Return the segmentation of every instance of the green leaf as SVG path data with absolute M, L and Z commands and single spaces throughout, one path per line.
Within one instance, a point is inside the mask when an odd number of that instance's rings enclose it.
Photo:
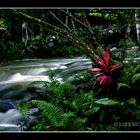
M 130 90 L 131 88 L 128 84 L 122 83 L 118 83 L 118 90 L 125 89 Z
M 108 98 L 104 98 L 102 99 L 98 99 L 100 100 L 95 101 L 95 103 L 103 105 L 116 105 L 120 103 L 117 101 L 112 100 Z
M 76 110 L 78 110 L 78 106 L 76 101 L 75 100 L 71 102 L 67 100 L 62 101 L 67 105 L 71 107 Z
M 85 112 L 84 111 L 84 115 L 90 115 L 96 112 L 101 108 L 99 107 L 95 107 L 91 109 Z
M 138 83 L 139 85 L 140 81 L 140 73 L 136 74 L 132 77 L 132 83 L 135 84 L 133 83 Z
M 131 98 L 127 100 L 127 103 L 130 105 L 136 105 L 136 99 L 135 98 Z
M 135 74 L 140 73 L 140 65 L 137 65 L 135 69 L 134 67 L 134 72 Z
M 70 112 L 66 112 L 63 110 L 64 109 L 51 103 L 47 103 L 46 101 L 36 100 L 32 100 L 31 103 L 38 107 L 38 108 L 41 112 L 41 117 L 42 117 L 47 120 L 48 120 L 49 123 L 55 127 L 58 127 L 65 126 L 69 120 L 69 117 L 72 117 L 76 115 L 74 113 L 69 111 Z

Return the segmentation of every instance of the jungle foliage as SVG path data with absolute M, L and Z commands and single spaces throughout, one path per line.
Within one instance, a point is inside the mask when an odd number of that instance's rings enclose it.
M 37 107 L 39 110 L 36 120 L 31 123 L 26 131 L 30 130 L 35 131 L 131 131 L 135 130 L 135 131 L 139 130 L 139 121 L 140 115 L 139 111 L 140 107 L 140 102 L 139 97 L 140 88 L 138 87 L 140 79 L 139 75 L 139 71 L 140 63 L 134 63 L 133 65 L 124 67 L 124 70 L 119 70 L 121 71 L 121 75 L 117 82 L 113 83 L 110 85 L 103 86 L 97 83 L 95 79 L 93 81 L 93 75 L 92 77 L 93 72 L 87 70 L 82 72 L 75 76 L 74 80 L 70 82 L 65 79 L 65 83 L 59 83 L 56 79 L 57 74 L 59 71 L 59 69 L 55 70 L 50 70 L 50 82 L 43 82 L 44 86 L 41 88 L 39 93 L 33 92 L 36 96 L 32 99 L 30 103 L 30 107 Z M 34 82 L 29 86 L 32 86 L 38 82 Z M 132 68 L 134 69 L 133 73 L 130 72 Z M 126 80 L 126 76 L 130 78 Z
M 64 130 L 73 131 L 99 131 L 103 130 L 107 131 L 118 130 L 140 130 L 140 125 L 138 124 L 140 117 L 140 98 L 139 94 L 140 90 L 139 83 L 140 85 L 140 61 L 134 62 L 132 57 L 132 62 L 125 63 L 125 58 L 128 57 L 126 50 L 136 45 L 139 45 L 136 32 L 135 9 L 57 9 L 4 9 L 0 10 L 0 27 L 5 29 L 0 30 L 1 34 L 0 43 L 0 50 L 2 54 L 0 58 L 2 62 L 7 60 L 29 58 L 65 57 L 85 56 L 91 59 L 93 63 L 92 73 L 88 69 L 78 75 L 76 75 L 73 81 L 68 81 L 66 77 L 63 83 L 57 81 L 57 73 L 59 69 L 55 71 L 50 69 L 48 74 L 51 82 L 42 82 L 43 86 L 39 90 L 39 92 L 34 91 L 33 96 L 27 108 L 23 105 L 19 105 L 20 111 L 23 111 L 22 108 L 27 111 L 24 115 L 24 119 L 28 118 L 28 113 L 29 107 L 34 107 L 38 108 L 37 119 L 27 126 L 26 130 L 41 131 L 66 131 Z M 116 52 L 108 51 L 115 47 L 119 50 Z M 95 68 L 98 73 L 98 79 L 95 75 Z M 103 55 L 103 60 L 98 59 Z M 29 87 L 33 85 L 37 83 L 32 83 Z M 109 52 L 103 54 L 104 51 Z M 111 66 L 107 64 L 111 62 Z
M 0 60 L 8 60 L 28 58 L 33 57 L 37 58 L 58 57 L 68 57 L 85 56 L 85 54 L 89 57 L 94 61 L 94 58 L 98 52 L 96 49 L 101 46 L 103 49 L 115 47 L 120 48 L 125 48 L 137 44 L 136 30 L 135 25 L 135 9 L 80 9 L 14 9 L 0 9 L 1 16 L 0 17 L 0 28 L 4 28 L 4 33 L 2 29 L 0 31 L 2 35 L 0 39 L 1 51 L 3 55 L 1 56 Z M 13 54 L 20 54 L 20 56 Z

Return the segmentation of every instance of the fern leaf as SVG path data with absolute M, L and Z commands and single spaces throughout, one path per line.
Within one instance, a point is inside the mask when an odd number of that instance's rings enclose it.
M 64 126 L 68 119 L 70 117 L 74 116 L 74 113 L 71 112 L 65 113 L 62 108 L 56 106 L 50 103 L 45 102 L 45 101 L 34 100 L 30 101 L 39 108 L 42 112 L 42 116 L 47 119 L 48 119 L 48 120 L 53 126 L 57 127 Z

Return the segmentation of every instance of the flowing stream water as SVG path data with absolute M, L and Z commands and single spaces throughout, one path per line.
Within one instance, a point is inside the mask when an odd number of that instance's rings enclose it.
M 31 94 L 27 89 L 28 84 L 34 81 L 50 81 L 48 76 L 47 74 L 47 70 L 44 66 L 46 65 L 52 69 L 57 69 L 60 65 L 60 71 L 57 80 L 62 81 L 61 75 L 68 73 L 70 74 L 69 78 L 72 78 L 73 75 L 88 68 L 89 67 L 91 67 L 92 62 L 88 59 L 84 58 L 64 59 L 59 59 L 61 58 L 57 59 L 28 59 L 24 60 L 14 61 L 1 65 L 0 66 L 0 131 L 22 131 L 18 122 L 20 122 L 22 118 L 22 114 L 18 111 L 17 106 L 17 104 L 21 101 L 27 101 L 31 98 Z M 30 114 L 31 120 L 35 118 L 31 115 L 38 110 L 36 109 L 36 107 L 30 110 L 31 116 Z

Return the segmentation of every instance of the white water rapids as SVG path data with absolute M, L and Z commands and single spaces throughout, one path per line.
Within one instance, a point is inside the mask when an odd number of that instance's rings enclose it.
M 47 65 L 49 68 L 54 69 L 58 69 L 56 68 L 60 67 L 60 74 L 57 78 L 58 81 L 62 82 L 62 80 L 61 76 L 65 73 L 74 73 L 74 74 L 82 70 L 84 70 L 91 66 L 91 62 L 89 59 L 81 58 L 77 58 L 73 59 L 48 59 L 44 60 L 40 59 L 16 61 L 10 62 L 6 64 L 0 65 L 0 131 L 20 131 L 19 127 L 18 122 L 22 117 L 21 113 L 20 113 L 16 107 L 18 102 L 22 100 L 28 100 L 30 97 L 30 93 L 26 90 L 26 86 L 30 83 L 34 81 L 50 81 L 49 77 L 47 74 L 48 69 L 43 66 Z

